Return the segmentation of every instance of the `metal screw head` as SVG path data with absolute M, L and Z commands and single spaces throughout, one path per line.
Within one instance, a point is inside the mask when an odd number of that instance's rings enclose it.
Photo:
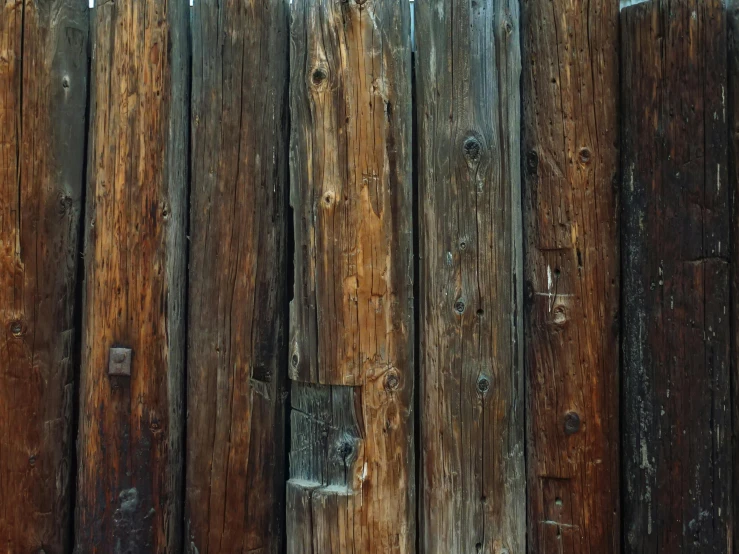
M 569 412 L 565 415 L 564 424 L 564 429 L 566 434 L 571 435 L 578 432 L 581 426 L 580 416 L 575 412 Z
M 109 375 L 131 376 L 131 366 L 132 350 L 128 348 L 115 347 L 110 349 L 109 354 Z
M 488 378 L 484 376 L 482 376 L 478 379 L 477 384 L 477 388 L 480 393 L 484 393 L 488 391 L 490 387 L 490 382 Z
M 462 314 L 465 310 L 465 305 L 463 301 L 461 300 L 457 300 L 454 305 L 454 309 L 458 314 Z

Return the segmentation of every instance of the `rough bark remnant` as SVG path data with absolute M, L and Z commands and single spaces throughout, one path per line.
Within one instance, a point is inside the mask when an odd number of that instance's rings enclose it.
M 317 552 L 408 553 L 415 549 L 415 481 L 413 443 L 413 317 L 412 276 L 410 16 L 408 3 L 395 0 L 296 0 L 292 3 L 291 92 L 291 198 L 295 228 L 295 284 L 290 316 L 291 329 L 288 366 L 293 380 L 291 478 L 288 484 L 288 552 L 302 552 L 310 546 Z
M 8 0 L 0 3 L 0 328 L 0 539 L 3 551 L 63 553 L 71 537 L 70 475 L 73 449 L 72 424 L 74 375 L 73 362 L 75 296 L 84 162 L 84 132 L 88 59 L 87 43 L 88 31 L 87 8 L 83 1 L 57 0 L 42 2 Z
M 93 27 L 91 113 L 85 248 L 86 270 L 82 350 L 76 549 L 86 553 L 179 552 L 181 540 L 182 499 L 185 280 L 188 108 L 187 3 L 181 2 L 125 0 L 99 3 L 92 13 Z M 131 376 L 109 375 L 109 362 L 118 363 L 109 352 L 114 346 L 132 349 Z
M 624 377 L 623 388 L 624 540 L 626 553 L 730 552 L 733 533 L 731 514 L 730 300 L 729 265 L 730 195 L 727 166 L 727 41 L 725 9 L 721 0 L 656 1 L 627 8 L 622 12 L 624 153 L 623 158 Z
M 420 274 L 421 466 L 421 551 L 429 553 L 466 552 L 525 553 L 525 498 L 523 392 L 521 190 L 520 159 L 520 47 L 518 2 L 505 0 L 447 0 L 440 2 L 419 2 L 416 7 L 416 105 L 419 151 Z
M 528 528 L 531 552 L 619 553 L 620 545 L 618 336 L 619 268 L 617 190 L 619 160 L 618 139 L 618 1 L 526 0 L 522 2 L 523 22 L 523 135 L 525 267 L 525 326 L 527 390 L 527 429 Z
M 284 517 L 285 457 L 284 419 L 286 364 L 284 327 L 286 323 L 286 221 L 288 138 L 289 17 L 287 0 L 264 0 L 257 2 L 220 2 L 216 0 L 198 0 L 193 8 L 192 177 L 190 243 L 187 460 L 186 503 L 186 551 L 201 554 L 241 552 L 281 553 Z

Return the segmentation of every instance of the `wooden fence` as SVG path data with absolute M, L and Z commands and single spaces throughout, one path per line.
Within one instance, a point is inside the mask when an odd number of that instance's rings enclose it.
M 615 0 L 418 0 L 245 0 L 99 0 L 90 10 L 84 0 L 3 0 L 0 6 L 0 481 L 0 551 L 11 554 L 264 553 L 574 554 L 739 552 L 738 438 L 739 218 L 733 208 L 739 174 L 739 6 L 719 0 L 653 0 L 620 9 Z

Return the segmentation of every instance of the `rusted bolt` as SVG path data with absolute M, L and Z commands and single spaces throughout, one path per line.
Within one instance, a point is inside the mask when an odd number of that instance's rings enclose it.
M 11 323 L 11 325 L 10 329 L 13 335 L 17 337 L 21 335 L 22 333 L 22 326 L 21 322 L 16 320 Z
M 565 415 L 564 424 L 564 430 L 567 435 L 571 435 L 578 432 L 580 429 L 581 423 L 579 415 L 575 412 L 569 412 Z
M 459 300 L 455 302 L 454 306 L 454 310 L 459 314 L 463 314 L 465 310 L 465 305 L 463 301 Z
M 579 157 L 580 164 L 586 165 L 590 163 L 591 159 L 591 152 L 587 147 L 583 147 L 579 152 L 578 158 Z
M 399 377 L 395 371 L 389 371 L 385 377 L 384 384 L 384 388 L 388 391 L 393 391 L 399 389 L 400 381 Z
M 480 393 L 484 393 L 488 391 L 490 387 L 490 382 L 488 378 L 484 376 L 482 376 L 478 379 L 477 384 L 477 388 Z
M 112 347 L 109 352 L 109 375 L 130 376 L 131 374 L 131 367 L 132 349 L 121 347 Z

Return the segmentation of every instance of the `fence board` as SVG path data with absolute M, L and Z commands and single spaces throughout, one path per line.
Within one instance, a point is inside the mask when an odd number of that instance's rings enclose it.
M 76 548 L 81 552 L 176 552 L 180 550 L 182 505 L 185 274 L 189 67 L 187 28 L 188 8 L 185 2 L 149 1 L 100 2 L 92 13 L 93 29 L 90 147 L 85 237 L 86 272 L 82 351 Z M 112 346 L 132 349 L 131 376 L 109 374 L 109 365 L 118 361 Z
M 623 157 L 624 247 L 624 383 L 623 435 L 625 552 L 729 552 L 732 533 L 730 498 L 731 493 L 729 315 L 729 202 L 726 111 L 727 53 L 725 10 L 721 0 L 677 2 L 654 2 L 631 7 L 622 12 L 624 153 Z
M 187 465 L 186 498 L 187 551 L 202 554 L 224 552 L 281 552 L 284 516 L 285 458 L 284 412 L 286 393 L 286 230 L 288 133 L 287 95 L 289 54 L 288 3 L 284 0 L 273 0 L 250 3 L 198 0 L 193 9 L 192 171 L 190 276 L 189 283 Z
M 474 4 L 466 0 L 448 0 L 435 3 L 419 2 L 416 8 L 416 106 L 419 153 L 419 230 L 421 471 L 421 552 L 525 552 L 525 496 L 523 390 L 521 193 L 520 156 L 520 47 L 518 1 L 483 0 Z
M 395 0 L 296 0 L 292 3 L 291 92 L 291 197 L 295 228 L 295 284 L 290 316 L 289 371 L 293 381 L 291 470 L 288 485 L 288 552 L 300 552 L 310 543 L 316 552 L 414 552 L 415 533 L 415 482 L 413 442 L 413 317 L 412 278 L 410 13 L 408 3 Z
M 526 288 L 525 332 L 527 376 L 527 461 L 530 552 L 615 553 L 620 551 L 618 385 L 619 361 L 619 278 L 617 190 L 618 174 L 618 1 L 525 0 L 522 4 L 523 54 L 523 118 L 525 274 Z
M 729 195 L 731 218 L 730 236 L 731 240 L 730 264 L 731 296 L 731 342 L 730 346 L 731 382 L 730 400 L 732 408 L 732 459 L 732 476 L 739 475 L 739 441 L 737 437 L 739 429 L 739 360 L 739 286 L 739 269 L 737 265 L 739 258 L 739 208 L 737 190 L 739 183 L 739 3 L 735 0 L 727 0 L 728 62 L 728 89 L 726 97 L 729 138 L 729 157 L 728 161 L 729 183 Z M 734 522 L 739 509 L 739 487 L 731 480 L 726 483 L 730 489 L 731 499 L 731 513 L 728 521 Z M 735 552 L 739 551 L 739 539 L 736 535 L 737 531 L 732 523 L 732 541 L 729 550 Z
M 43 3 L 7 1 L 0 4 L 0 323 L 0 429 L 0 543 L 6 552 L 63 552 L 71 538 L 70 472 L 73 466 L 74 330 L 75 296 L 83 177 L 85 104 L 87 93 L 87 9 L 84 3 L 58 0 Z

